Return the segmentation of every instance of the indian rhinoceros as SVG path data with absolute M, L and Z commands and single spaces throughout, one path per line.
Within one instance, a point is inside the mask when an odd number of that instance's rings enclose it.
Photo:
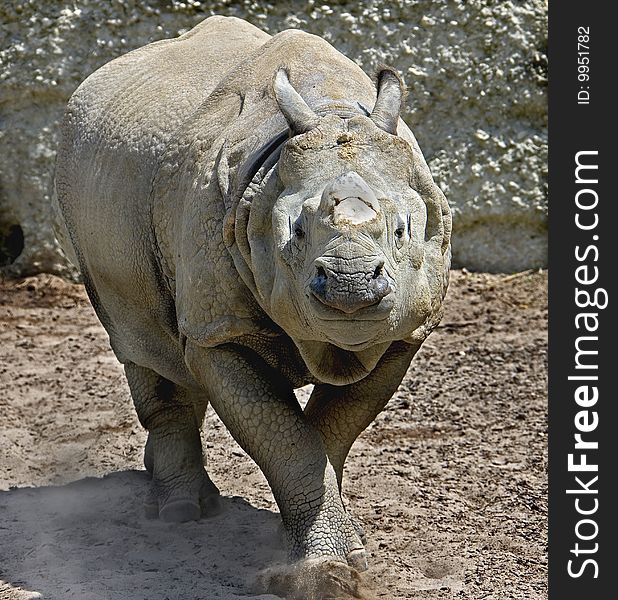
M 199 432 L 208 402 L 267 478 L 281 513 L 291 559 L 335 559 L 363 569 L 366 561 L 361 532 L 340 499 L 344 463 L 353 442 L 384 407 L 397 388 L 420 345 L 437 324 L 449 280 L 451 216 L 445 197 L 435 184 L 414 136 L 399 117 L 405 89 L 396 71 L 383 66 L 374 80 L 320 37 L 292 29 L 272 36 L 237 18 L 210 17 L 176 39 L 155 42 L 111 61 L 86 79 L 69 100 L 55 169 L 61 244 L 80 268 L 86 290 L 126 375 L 139 420 L 149 433 L 143 460 L 153 479 L 146 509 L 168 522 L 193 520 L 219 511 L 219 493 L 205 469 Z M 316 386 L 303 410 L 293 391 L 308 383 Z

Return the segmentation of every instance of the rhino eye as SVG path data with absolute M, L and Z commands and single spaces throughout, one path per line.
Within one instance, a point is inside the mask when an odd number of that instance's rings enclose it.
M 305 233 L 302 225 L 301 216 L 296 221 L 292 221 L 290 216 L 288 219 L 290 234 L 296 240 L 300 240 L 305 237 Z
M 395 243 L 397 249 L 401 249 L 405 243 L 406 231 L 406 224 L 400 216 L 396 223 L 396 227 L 394 231 Z

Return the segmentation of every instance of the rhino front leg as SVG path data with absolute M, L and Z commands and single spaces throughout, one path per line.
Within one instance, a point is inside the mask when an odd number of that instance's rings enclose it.
M 329 459 L 335 470 L 339 488 L 341 493 L 344 464 L 353 443 L 384 408 L 401 382 L 418 347 L 400 342 L 392 344 L 373 372 L 363 380 L 349 386 L 316 385 L 308 403 L 305 408 L 305 415 L 322 436 Z M 358 534 L 363 541 L 365 537 L 364 530 L 358 521 L 351 517 Z
M 146 515 L 172 522 L 180 522 L 197 519 L 201 516 L 212 516 L 220 511 L 219 491 L 209 478 L 204 468 L 199 428 L 207 404 L 204 393 L 181 388 L 149 369 L 129 363 L 125 365 L 125 371 L 140 423 L 149 431 L 144 458 L 144 462 L 153 479 L 150 492 L 145 502 Z
M 188 345 L 185 358 L 194 376 L 206 386 L 213 407 L 235 439 L 258 465 L 268 480 L 281 514 L 292 560 L 332 557 L 356 566 L 364 562 L 365 550 L 341 501 L 335 472 L 328 459 L 321 435 L 308 421 L 294 396 L 292 389 L 254 355 L 242 348 L 228 347 L 206 349 Z
M 384 408 L 400 384 L 418 347 L 402 342 L 393 342 L 372 373 L 359 382 L 345 386 L 335 386 L 324 384 L 316 385 L 304 411 L 308 420 L 321 433 L 329 459 L 335 470 L 339 486 L 341 487 L 344 464 L 352 444 Z

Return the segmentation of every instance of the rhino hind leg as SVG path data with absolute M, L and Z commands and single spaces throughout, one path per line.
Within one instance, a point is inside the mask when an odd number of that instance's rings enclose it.
M 157 517 L 170 522 L 184 522 L 218 514 L 221 509 L 219 491 L 209 477 L 204 466 L 199 430 L 208 401 L 203 392 L 185 389 L 178 386 L 149 369 L 128 362 L 125 366 L 125 371 L 139 420 L 149 433 L 144 455 L 144 465 L 152 476 L 152 485 L 145 501 L 146 516 L 153 518 Z

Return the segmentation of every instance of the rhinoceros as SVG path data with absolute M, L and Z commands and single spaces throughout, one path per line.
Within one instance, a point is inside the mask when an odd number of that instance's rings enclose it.
M 239 18 L 210 17 L 180 37 L 152 43 L 111 61 L 89 76 L 71 97 L 64 118 L 56 168 L 56 206 L 61 222 L 58 236 L 67 253 L 79 267 L 90 300 L 125 371 L 139 420 L 148 432 L 143 462 L 152 476 L 152 489 L 146 501 L 147 512 L 166 521 L 181 522 L 215 514 L 221 509 L 219 491 L 205 470 L 199 433 L 208 403 L 266 476 L 280 511 L 291 561 L 318 559 L 339 561 L 363 570 L 367 565 L 361 529 L 341 501 L 343 466 L 352 444 L 392 397 L 420 346 L 440 320 L 450 265 L 451 214 L 445 197 L 434 182 L 414 136 L 400 118 L 405 87 L 395 70 L 383 66 L 373 80 L 322 38 L 294 29 L 271 36 Z M 304 409 L 293 391 L 308 384 L 315 386 Z

